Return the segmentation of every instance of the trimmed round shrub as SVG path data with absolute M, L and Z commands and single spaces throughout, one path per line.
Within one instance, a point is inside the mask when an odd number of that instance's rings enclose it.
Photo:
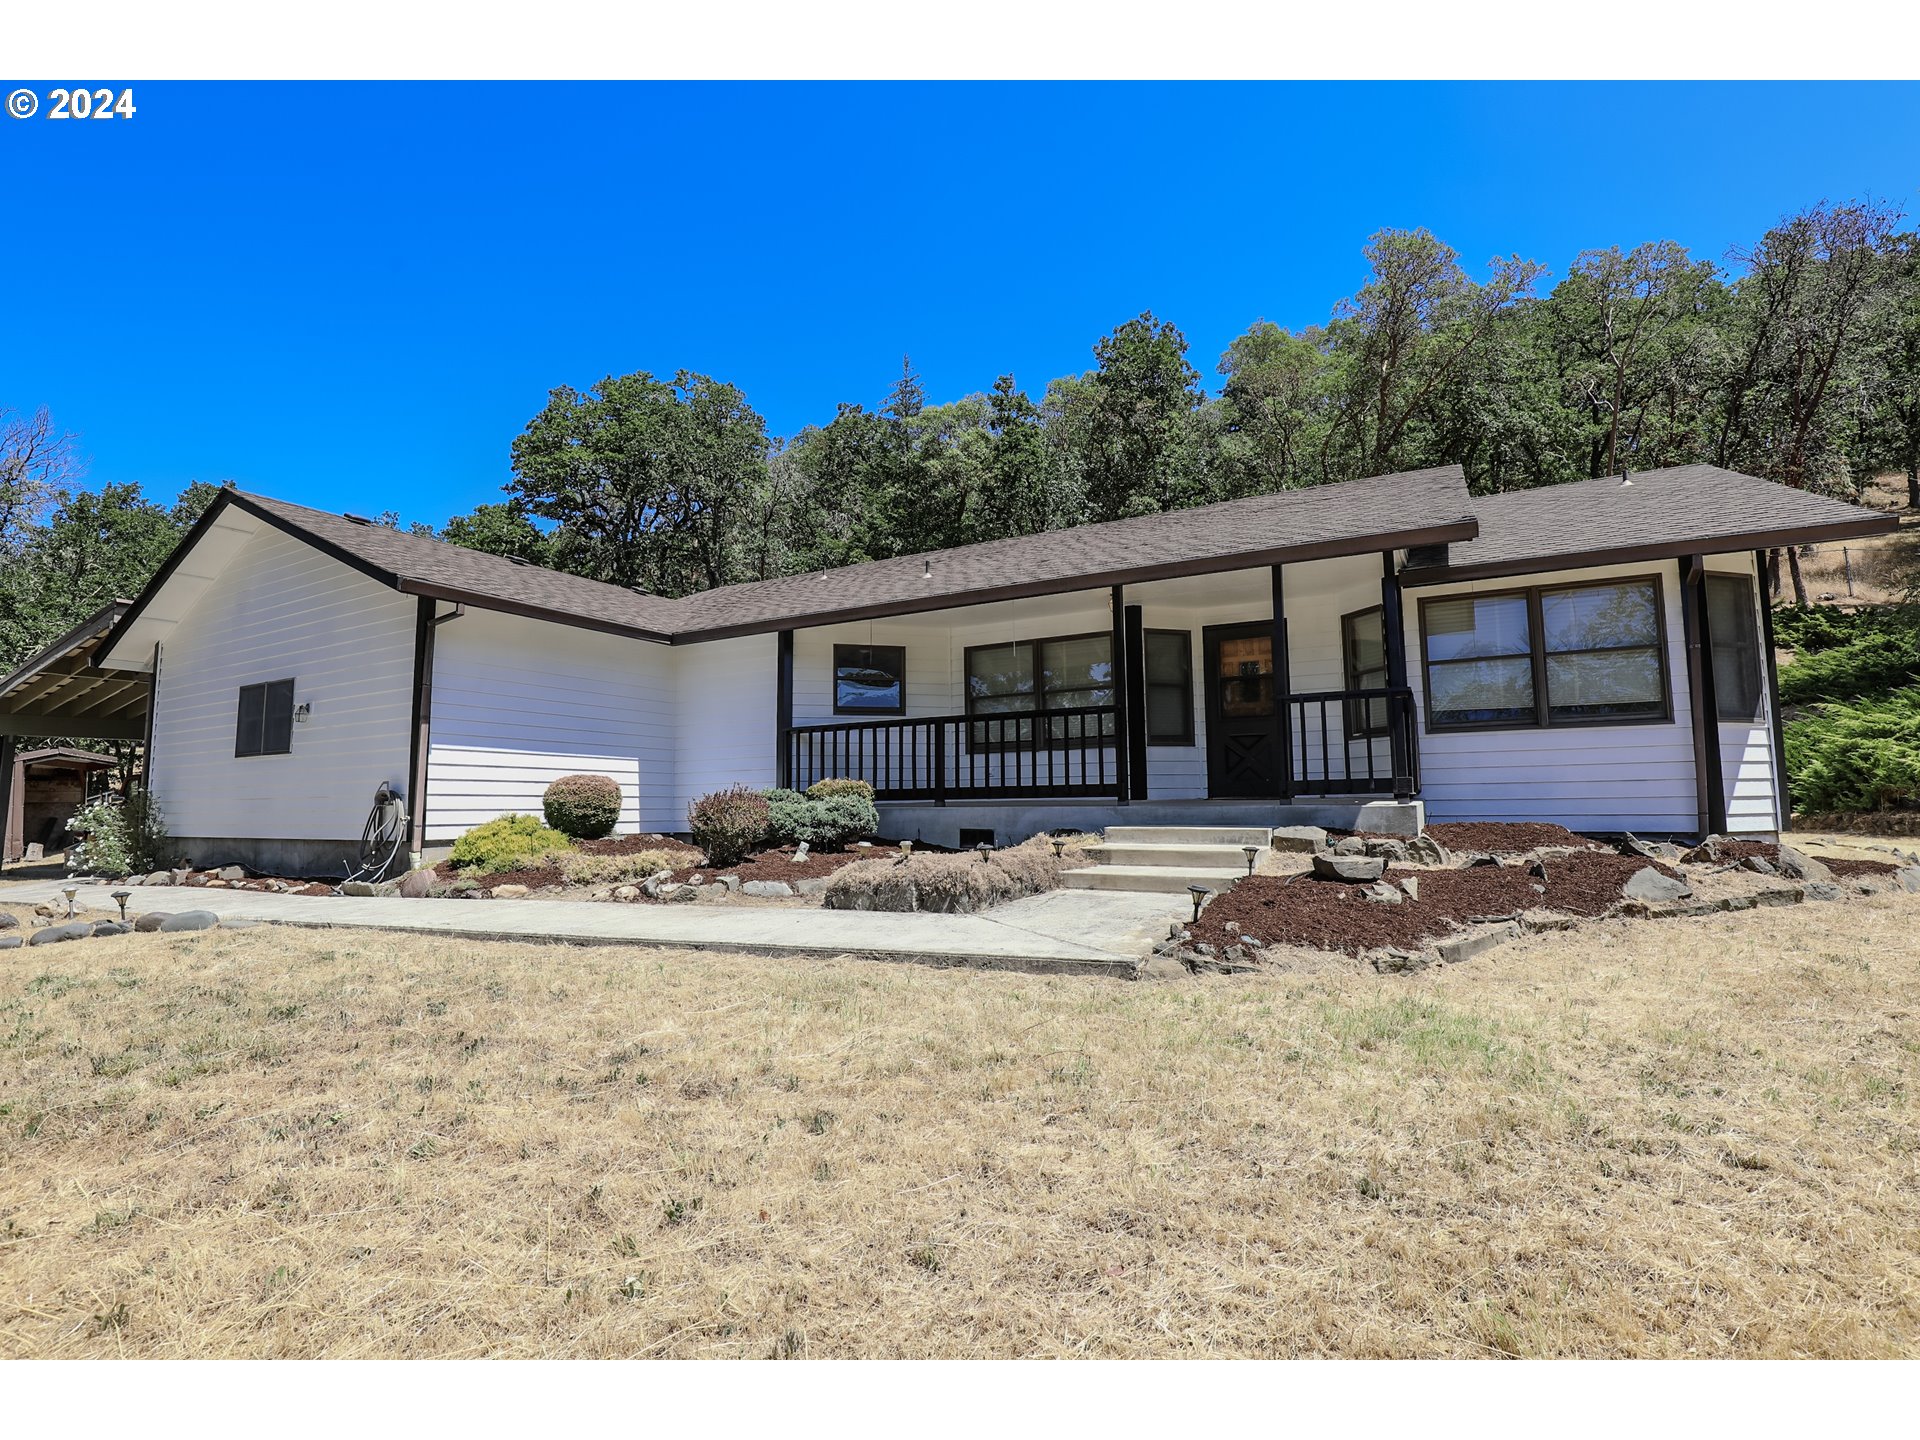
M 807 789 L 806 796 L 813 799 L 827 799 L 844 796 L 854 796 L 871 803 L 875 800 L 875 788 L 867 781 L 848 778 L 827 778 L 816 782 Z
M 804 841 L 816 850 L 840 850 L 854 840 L 874 833 L 878 826 L 877 811 L 869 794 L 843 793 L 815 798 L 811 790 L 805 796 L 790 790 L 775 789 L 766 793 L 772 837 L 776 844 L 789 845 Z
M 560 777 L 543 791 L 543 808 L 547 824 L 573 839 L 580 840 L 600 839 L 610 835 L 617 824 L 622 804 L 622 793 L 617 781 L 602 775 L 577 774 Z
M 736 785 L 698 798 L 688 808 L 689 829 L 693 843 L 707 853 L 708 863 L 717 868 L 736 864 L 767 844 L 771 833 L 770 806 L 765 796 L 751 788 Z
M 536 867 L 554 854 L 572 848 L 565 835 L 544 825 L 534 816 L 514 815 L 499 817 L 464 832 L 454 844 L 451 859 L 456 868 L 492 874 Z

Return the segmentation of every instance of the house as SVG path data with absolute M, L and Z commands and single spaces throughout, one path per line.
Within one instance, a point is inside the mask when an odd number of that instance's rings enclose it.
M 1491 497 L 1470 497 L 1458 466 L 1394 474 L 662 599 L 259 496 L 224 491 L 81 668 L 96 676 L 148 680 L 152 784 L 173 832 L 196 861 L 318 872 L 353 854 L 378 786 L 404 796 L 412 851 L 425 852 L 500 813 L 539 813 L 543 787 L 566 772 L 601 772 L 623 787 L 622 830 L 682 831 L 691 799 L 734 782 L 766 787 L 852 774 L 876 785 L 886 835 L 942 843 L 1005 842 L 1053 827 L 1323 823 L 1409 833 L 1428 820 L 1543 820 L 1601 832 L 1776 834 L 1788 812 L 1760 552 L 1769 547 L 1884 533 L 1892 517 L 1709 466 L 1688 466 Z M 84 735 L 85 698 L 38 707 Z

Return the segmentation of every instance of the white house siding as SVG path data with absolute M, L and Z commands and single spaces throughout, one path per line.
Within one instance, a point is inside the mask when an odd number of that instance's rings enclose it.
M 1727 794 L 1727 828 L 1730 833 L 1776 833 L 1780 828 L 1780 789 L 1773 741 L 1770 686 L 1762 684 L 1762 715 L 1752 722 L 1721 722 L 1718 727 L 1723 779 Z M 1751 553 L 1708 557 L 1709 572 L 1746 575 L 1753 584 L 1757 630 L 1764 650 L 1764 619 L 1759 610 L 1765 603 L 1764 578 L 1757 573 Z M 1770 663 L 1772 657 L 1763 655 L 1763 661 Z
M 475 825 L 503 814 L 541 814 L 544 788 L 564 774 L 603 774 L 620 784 L 623 798 L 618 833 L 681 829 L 685 825 L 675 804 L 674 653 L 664 645 L 471 608 L 436 630 L 428 770 L 427 839 L 448 842 Z
M 673 646 L 677 734 L 677 756 L 673 823 L 662 828 L 685 830 L 687 805 L 699 796 L 737 783 L 762 788 L 776 784 L 777 639 L 771 634 Z
M 265 526 L 240 548 L 164 644 L 160 689 L 154 707 L 154 786 L 173 836 L 313 841 L 358 840 L 379 783 L 407 781 L 416 602 Z M 292 677 L 295 703 L 311 705 L 311 719 L 293 726 L 291 754 L 236 757 L 234 751 L 239 687 Z
M 1406 592 L 1405 621 L 1409 676 L 1420 714 L 1421 795 L 1430 821 L 1552 821 L 1577 829 L 1604 831 L 1693 832 L 1699 824 L 1678 565 L 1668 561 L 1597 567 L 1417 589 Z M 1662 723 L 1434 732 L 1427 729 L 1419 615 L 1420 600 L 1452 595 L 1492 593 L 1524 586 L 1649 575 L 1660 577 L 1673 717 Z

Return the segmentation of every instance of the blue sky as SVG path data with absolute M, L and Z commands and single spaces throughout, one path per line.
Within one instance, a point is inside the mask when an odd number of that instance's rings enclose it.
M 936 400 L 984 389 L 1008 369 L 1037 396 L 1050 377 L 1087 368 L 1096 338 L 1144 308 L 1181 326 L 1202 375 L 1253 319 L 1313 324 L 1363 281 L 1362 243 L 1380 227 L 1428 226 L 1479 271 L 1492 253 L 1520 252 L 1562 273 L 1579 249 L 1669 237 L 1713 259 L 1803 203 L 1873 194 L 1920 216 L 1920 149 L 1911 140 L 1920 85 L 452 85 L 135 84 L 132 120 L 50 122 L 42 83 L 34 120 L 0 119 L 0 159 L 16 202 L 2 241 L 9 335 L 0 349 L 0 407 L 47 406 L 82 439 L 94 482 L 136 480 L 161 498 L 200 478 L 337 509 L 386 510 L 436 522 L 499 495 L 511 441 L 557 383 L 585 386 L 610 371 L 697 369 L 739 384 L 779 435 L 831 418 L 836 401 L 879 402 L 908 352 Z

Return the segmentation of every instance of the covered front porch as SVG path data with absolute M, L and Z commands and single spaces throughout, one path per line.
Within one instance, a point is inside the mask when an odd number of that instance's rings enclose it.
M 1045 827 L 1099 828 L 1123 810 L 1129 823 L 1191 823 L 1354 823 L 1362 806 L 1411 802 L 1420 789 L 1416 709 L 1407 678 L 1397 554 L 1387 551 L 1155 579 L 780 632 L 778 652 L 779 783 L 798 789 L 833 776 L 866 780 L 888 812 L 890 834 L 911 817 L 925 830 L 991 832 L 1001 843 Z

